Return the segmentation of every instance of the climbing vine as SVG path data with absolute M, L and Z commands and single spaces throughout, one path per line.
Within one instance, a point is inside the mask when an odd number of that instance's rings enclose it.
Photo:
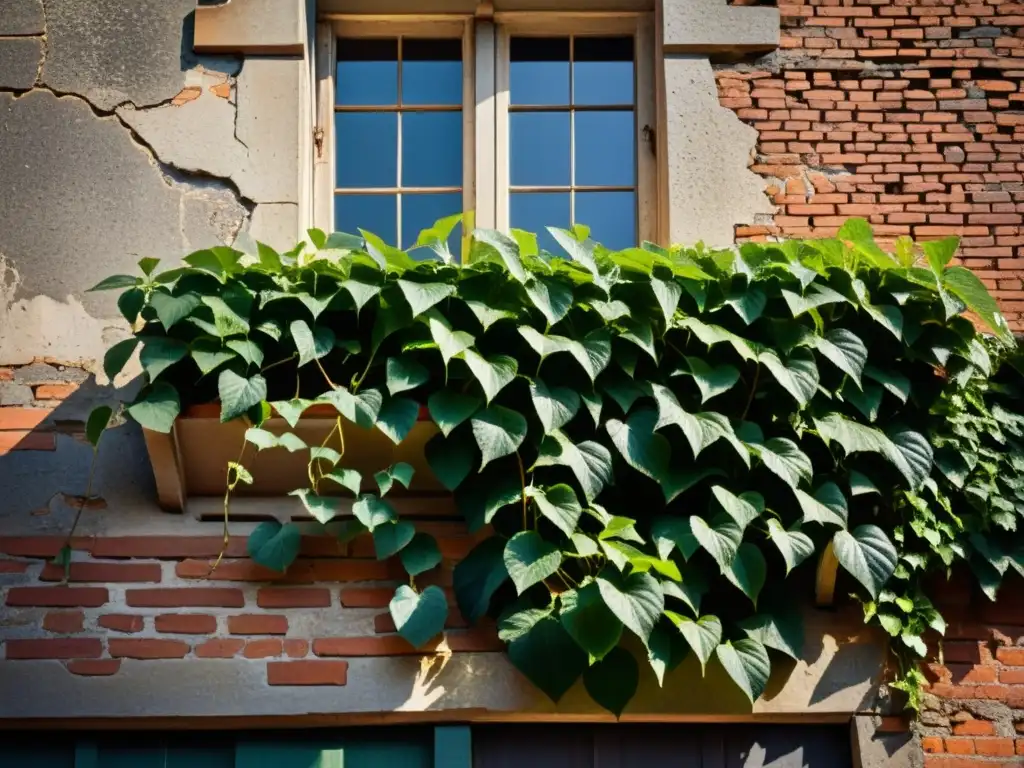
M 376 428 L 399 444 L 425 413 L 438 429 L 426 447 L 426 461 L 439 482 L 451 492 L 470 529 L 490 533 L 454 570 L 454 588 L 460 610 L 471 623 L 491 615 L 516 667 L 556 701 L 581 677 L 594 701 L 619 714 L 634 694 L 641 674 L 635 646 L 660 680 L 690 652 L 704 665 L 716 660 L 751 701 L 762 695 L 774 655 L 800 656 L 802 633 L 789 579 L 831 549 L 865 608 L 865 618 L 890 633 L 912 706 L 920 684 L 915 662 L 928 652 L 921 635 L 944 624 L 927 596 L 925 575 L 967 560 L 991 596 L 1009 569 L 1024 570 L 1019 523 L 1024 495 L 1020 408 L 1013 403 L 1011 336 L 989 293 L 970 271 L 950 264 L 959 245 L 955 238 L 916 245 L 902 238 L 890 254 L 878 246 L 864 220 L 850 220 L 833 240 L 744 245 L 737 250 L 645 246 L 614 252 L 592 242 L 586 227 L 550 231 L 562 253 L 543 252 L 528 232 L 472 231 L 456 260 L 448 247 L 458 216 L 425 230 L 411 256 L 374 236 L 310 231 L 308 242 L 283 255 L 262 244 L 255 255 L 220 247 L 192 253 L 179 268 L 159 273 L 154 259 L 140 261 L 142 276 L 111 276 L 95 288 L 122 291 L 118 304 L 136 333 L 108 350 L 104 369 L 113 378 L 138 349 L 147 384 L 125 410 L 142 427 L 166 432 L 186 406 L 219 401 L 222 421 L 246 420 L 245 441 L 258 449 L 307 453 L 308 473 L 294 493 L 318 522 L 338 524 L 342 495 L 356 498 L 339 535 L 371 533 L 378 558 L 398 557 L 409 575 L 389 607 L 400 635 L 420 647 L 442 631 L 449 607 L 442 589 L 417 582 L 442 561 L 436 540 L 396 513 L 387 493 L 412 480 L 412 466 L 400 463 L 365 478 L 345 462 L 349 427 Z M 250 535 L 249 552 L 260 563 L 282 571 L 299 555 L 299 531 L 293 523 L 267 522 Z M 336 410 L 335 427 L 320 446 L 264 428 L 274 412 L 293 429 L 313 405 Z M 232 491 L 254 479 L 240 459 L 228 466 L 225 524 Z

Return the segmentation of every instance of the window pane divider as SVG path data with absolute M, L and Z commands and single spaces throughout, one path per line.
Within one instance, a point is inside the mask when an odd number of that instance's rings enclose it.
M 355 195 L 387 195 L 416 194 L 449 194 L 460 193 L 464 190 L 459 186 L 437 187 L 417 187 L 399 186 L 397 187 L 374 187 L 370 188 L 338 187 L 334 189 L 334 194 Z
M 407 112 L 458 112 L 462 110 L 462 105 L 418 105 L 399 104 L 395 105 L 335 105 L 334 112 L 353 113 L 363 112 L 384 113 Z
M 627 105 L 620 104 L 608 105 L 593 104 L 581 105 L 536 105 L 510 104 L 507 110 L 511 113 L 518 112 L 568 112 L 573 111 L 578 112 L 621 111 L 630 112 L 634 110 L 635 106 L 631 104 Z
M 589 186 L 540 186 L 516 185 L 509 188 L 510 193 L 547 193 L 610 192 L 634 192 L 637 188 L 634 186 L 597 185 Z

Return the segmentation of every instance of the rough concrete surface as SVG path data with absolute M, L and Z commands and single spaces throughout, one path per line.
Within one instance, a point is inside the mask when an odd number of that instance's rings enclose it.
M 291 203 L 265 203 L 257 206 L 252 214 L 247 234 L 252 240 L 265 243 L 281 251 L 286 251 L 295 246 L 298 238 L 298 205 Z
M 737 6 L 730 5 L 724 0 L 663 0 L 664 50 L 669 53 L 728 50 L 767 50 L 778 47 L 780 36 L 780 13 L 776 8 Z
M 924 757 L 919 740 L 910 733 L 880 732 L 881 718 L 873 715 L 861 715 L 853 718 L 851 722 L 851 737 L 855 768 L 924 768 Z
M 42 41 L 37 38 L 0 38 L 0 89 L 27 90 L 35 83 L 42 54 Z
M 37 35 L 44 33 L 45 25 L 42 0 L 0 0 L 0 36 L 15 35 Z
M 192 18 L 196 0 L 49 0 L 46 5 L 48 49 L 41 82 L 56 91 L 81 95 L 101 109 L 110 110 L 122 103 L 129 102 L 139 107 L 156 104 L 169 100 L 182 89 L 185 71 L 198 62 L 191 50 Z
M 200 5 L 196 10 L 195 29 L 195 47 L 197 51 L 298 55 L 302 54 L 306 30 L 304 0 L 249 0 L 243 3 L 236 2 L 205 6 Z
M 749 169 L 750 158 L 757 139 L 757 131 L 739 120 L 733 111 L 720 105 L 712 68 L 706 56 L 668 55 L 663 63 L 665 68 L 669 185 L 670 239 L 672 243 L 691 243 L 703 240 L 708 246 L 727 247 L 734 244 L 734 225 L 754 221 L 757 215 L 774 213 L 774 208 L 764 193 L 764 180 Z

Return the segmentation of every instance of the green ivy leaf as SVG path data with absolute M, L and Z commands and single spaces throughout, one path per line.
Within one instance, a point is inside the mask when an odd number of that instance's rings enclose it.
M 717 647 L 717 656 L 724 669 L 752 703 L 761 696 L 767 684 L 771 669 L 770 659 L 764 645 L 751 637 L 736 641 L 727 641 Z
M 270 403 L 273 408 L 285 421 L 291 428 L 295 428 L 303 413 L 314 404 L 314 401 L 304 399 L 296 398 L 288 401 L 274 401 Z
M 564 387 L 549 388 L 542 380 L 536 379 L 530 386 L 533 403 L 546 434 L 559 429 L 572 420 L 580 408 L 580 397 L 574 390 Z
M 593 384 L 597 377 L 609 364 L 612 353 L 610 332 L 605 328 L 599 328 L 589 333 L 580 341 L 570 343 L 567 350 L 577 361 L 587 374 Z
M 276 520 L 262 522 L 252 531 L 247 542 L 247 552 L 254 562 L 273 571 L 285 572 L 298 556 L 301 543 L 301 533 L 297 524 L 283 524 Z
M 144 343 L 140 354 L 140 362 L 148 377 L 151 382 L 156 380 L 162 372 L 188 355 L 189 347 L 185 342 L 167 337 L 149 337 L 144 339 Z
M 828 332 L 823 336 L 812 335 L 808 337 L 810 344 L 832 363 L 860 386 L 861 377 L 868 357 L 868 351 L 863 341 L 849 330 L 838 328 Z
M 412 359 L 391 357 L 386 362 L 386 385 L 389 393 L 393 396 L 403 392 L 417 388 L 429 380 L 429 373 L 426 368 Z
M 848 514 L 848 504 L 840 488 L 834 483 L 826 482 L 815 491 L 813 496 L 800 489 L 793 489 L 803 514 L 802 521 L 807 522 L 814 522 L 824 525 L 835 525 L 846 529 Z
M 810 458 L 798 448 L 794 442 L 786 438 L 772 438 L 762 444 L 754 443 L 747 443 L 748 448 L 764 463 L 765 467 L 795 489 L 803 481 L 809 482 L 813 474 L 813 468 Z
M 361 473 L 356 470 L 347 468 L 337 468 L 323 477 L 325 479 L 330 480 L 347 489 L 356 497 L 360 494 L 362 479 Z
M 488 612 L 491 598 L 495 592 L 509 577 L 504 561 L 505 539 L 493 535 L 479 544 L 461 561 L 455 567 L 453 577 L 453 586 L 460 611 L 469 623 L 474 623 Z
M 639 666 L 632 654 L 620 647 L 615 647 L 605 657 L 586 669 L 583 674 L 585 688 L 595 703 L 619 717 L 629 702 L 635 696 L 639 683 Z
M 249 428 L 245 433 L 245 441 L 256 446 L 258 450 L 263 450 L 280 447 L 285 448 L 291 453 L 307 449 L 308 447 L 304 441 L 293 433 L 285 433 L 279 436 L 260 428 Z
M 710 348 L 720 343 L 729 343 L 743 360 L 755 361 L 759 358 L 757 345 L 719 326 L 705 323 L 694 317 L 686 317 L 676 321 L 676 327 L 691 331 L 696 338 Z
M 767 522 L 769 536 L 780 552 L 786 564 L 786 571 L 787 575 L 797 566 L 812 555 L 815 550 L 813 541 L 799 529 L 798 524 L 787 530 L 778 519 L 770 518 Z
M 244 415 L 251 408 L 267 398 L 267 383 L 262 375 L 257 374 L 247 379 L 230 370 L 223 370 L 218 379 L 218 387 L 221 404 L 221 422 L 227 422 Z
M 572 306 L 573 298 L 572 289 L 557 279 L 536 276 L 526 282 L 525 287 L 526 292 L 535 307 L 543 314 L 549 325 L 553 326 L 562 320 Z
M 158 382 L 143 389 L 132 404 L 126 410 L 129 416 L 146 429 L 163 433 L 169 433 L 180 412 L 180 402 L 177 390 L 166 382 Z
M 362 496 L 353 504 L 352 511 L 355 518 L 372 533 L 379 526 L 388 525 L 395 522 L 398 518 L 397 514 L 392 506 L 386 501 L 375 496 L 367 494 Z
M 87 291 L 90 292 L 103 291 L 110 290 L 121 290 L 134 287 L 140 283 L 140 279 L 130 275 L 115 275 L 105 278 Z
M 431 470 L 444 487 L 451 491 L 455 491 L 471 472 L 475 463 L 476 456 L 471 444 L 466 440 L 451 438 L 446 438 L 440 435 L 435 435 L 427 444 L 425 448 L 425 455 Z
M 511 538 L 505 546 L 504 561 L 506 569 L 516 587 L 518 593 L 522 594 L 530 587 L 553 575 L 561 565 L 562 555 L 558 548 L 546 541 L 536 531 L 521 531 Z
M 712 398 L 731 390 L 739 380 L 740 374 L 738 369 L 728 364 L 713 367 L 700 358 L 686 356 L 685 360 L 689 370 L 679 370 L 677 374 L 691 376 L 701 392 L 701 400 L 703 404 Z
M 444 435 L 448 437 L 454 429 L 473 415 L 482 405 L 480 398 L 444 389 L 432 394 L 427 402 L 431 417 Z
M 661 279 L 652 275 L 650 284 L 654 297 L 662 311 L 666 324 L 671 324 L 683 291 L 680 285 L 671 279 Z
M 655 428 L 659 430 L 665 426 L 674 425 L 680 428 L 687 440 L 696 459 L 704 449 L 723 438 L 731 444 L 748 467 L 750 463 L 749 450 L 739 441 L 729 419 L 721 414 L 713 412 L 690 414 L 683 409 L 673 393 L 667 387 L 652 383 L 651 388 L 658 410 L 658 418 Z
M 662 515 L 655 518 L 651 524 L 651 537 L 661 559 L 668 559 L 674 549 L 678 548 L 684 559 L 688 560 L 700 546 L 691 529 L 689 518 Z
M 353 279 L 343 281 L 340 285 L 340 289 L 346 291 L 351 297 L 358 313 L 371 299 L 379 295 L 382 289 L 380 285 L 361 281 Z
M 165 332 L 169 332 L 175 325 L 189 316 L 201 303 L 200 297 L 194 293 L 187 293 L 177 297 L 163 291 L 157 290 L 150 294 L 149 303 L 156 313 L 159 320 L 164 328 Z
M 406 462 L 399 462 L 385 470 L 375 473 L 374 478 L 378 485 L 381 496 L 388 494 L 392 488 L 396 481 L 408 490 L 414 473 L 414 468 Z
M 767 574 L 767 566 L 763 555 L 757 546 L 749 542 L 745 542 L 740 545 L 734 558 L 728 569 L 723 571 L 723 575 L 749 598 L 756 608 L 758 596 L 765 583 Z
M 732 518 L 721 513 L 712 518 L 710 524 L 697 515 L 689 518 L 691 530 L 694 536 L 703 548 L 712 556 L 723 572 L 730 566 L 737 553 L 743 534 L 743 530 Z
M 263 363 L 264 354 L 262 350 L 255 342 L 245 339 L 233 339 L 226 342 L 225 346 L 237 353 L 249 366 L 259 366 Z
M 414 318 L 419 316 L 456 292 L 456 286 L 449 283 L 420 283 L 399 279 L 397 282 L 398 286 L 410 307 Z
M 498 231 L 478 228 L 472 233 L 475 239 L 489 246 L 495 250 L 504 263 L 509 273 L 519 282 L 525 284 L 530 281 L 530 277 L 523 265 L 520 256 L 519 246 L 514 239 Z
M 646 643 L 650 636 L 656 622 L 664 609 L 664 596 L 656 579 L 648 573 L 633 572 L 627 576 L 622 575 L 606 567 L 596 580 L 601 595 L 611 612 L 628 628 Z
M 703 597 L 710 591 L 710 586 L 703 572 L 692 564 L 688 564 L 683 570 L 681 583 L 670 581 L 662 581 L 661 586 L 666 598 L 673 598 L 681 601 L 692 611 L 695 616 L 699 615 Z
M 560 594 L 561 607 L 560 618 L 562 625 L 578 646 L 584 650 L 592 661 L 602 659 L 618 645 L 622 632 L 623 624 L 611 611 L 605 603 L 597 584 L 592 581 L 577 589 L 567 591 Z
M 670 611 L 666 611 L 666 615 L 679 631 L 701 663 L 702 672 L 715 649 L 720 643 L 722 636 L 722 625 L 719 619 L 712 615 L 706 615 L 694 620 Z
M 751 522 L 759 517 L 764 508 L 764 501 L 759 494 L 743 494 L 743 496 L 736 496 L 722 486 L 715 486 L 711 489 L 713 495 L 726 514 L 734 520 L 741 529 L 745 529 Z
M 447 320 L 437 312 L 429 312 L 427 316 L 428 327 L 432 338 L 437 345 L 440 352 L 446 369 L 451 360 L 472 347 L 475 342 L 475 338 L 467 332 L 453 330 Z
M 1012 336 L 1009 327 L 995 300 L 978 277 L 965 267 L 955 266 L 946 269 L 942 276 L 942 286 L 965 303 L 968 309 L 978 315 L 992 331 L 1004 341 L 1012 341 Z
M 299 367 L 324 357 L 333 350 L 335 343 L 335 334 L 331 329 L 321 326 L 315 326 L 311 331 L 307 323 L 301 320 L 291 322 L 290 331 L 299 355 Z
M 862 584 L 873 598 L 877 598 L 882 587 L 892 576 L 898 561 L 897 551 L 884 532 L 877 526 L 868 524 L 860 526 L 852 531 L 838 530 L 833 539 L 833 548 L 840 565 Z
M 344 387 L 335 387 L 334 389 L 320 396 L 317 401 L 331 405 L 346 419 L 364 429 L 372 429 L 377 421 L 383 402 L 383 396 L 379 391 L 374 389 L 362 391 L 354 395 Z
M 87 419 L 85 433 L 87 439 L 94 449 L 98 448 L 101 437 L 106 430 L 113 415 L 113 409 L 109 406 L 103 405 L 95 408 L 91 411 Z
M 542 515 L 549 520 L 564 533 L 567 537 L 571 537 L 575 531 L 583 510 L 572 488 L 564 484 L 558 484 L 544 490 L 532 487 L 527 489 L 528 495 L 533 499 Z
M 193 341 L 190 346 L 191 355 L 203 375 L 207 375 L 224 364 L 236 358 L 236 353 L 224 347 L 221 340 L 207 336 L 201 336 Z
M 119 310 L 129 325 L 134 326 L 146 303 L 146 293 L 137 287 L 126 291 L 119 296 L 117 300 L 117 305 Z
M 385 560 L 401 552 L 413 539 L 416 533 L 414 524 L 408 521 L 397 520 L 392 522 L 380 524 L 372 528 L 372 534 L 377 560 Z
M 403 567 L 410 576 L 414 577 L 433 569 L 442 562 L 442 556 L 435 538 L 428 533 L 418 532 L 407 545 L 398 553 Z
M 759 355 L 758 360 L 772 375 L 775 379 L 797 402 L 801 407 L 806 405 L 816 393 L 819 382 L 819 373 L 811 351 L 804 349 L 794 349 L 785 364 L 774 351 L 766 350 Z
M 657 419 L 653 411 L 645 409 L 632 414 L 625 423 L 618 420 L 609 420 L 605 425 L 613 444 L 629 465 L 659 483 L 663 483 L 667 481 L 670 453 L 670 446 L 667 439 L 654 431 Z
M 519 609 L 522 604 L 527 603 L 526 599 L 520 599 L 502 614 L 498 622 L 498 636 L 504 643 L 509 643 L 526 635 L 539 621 L 552 616 L 553 604 L 543 608 L 533 608 Z
M 741 620 L 738 624 L 748 636 L 768 647 L 780 651 L 796 661 L 802 658 L 804 642 L 802 619 L 799 613 L 790 607 L 768 613 L 764 612 Z
M 570 689 L 587 667 L 587 656 L 576 644 L 559 622 L 551 616 L 540 620 L 526 633 L 510 643 L 508 650 L 509 659 L 522 674 L 556 703 Z
M 803 295 L 786 290 L 782 290 L 782 295 L 794 318 L 823 306 L 831 304 L 849 302 L 849 299 L 826 286 L 816 283 L 809 286 Z
M 588 441 L 576 445 L 560 431 L 556 431 L 544 437 L 535 467 L 561 465 L 569 467 L 576 477 L 587 501 L 591 504 L 613 478 L 611 453 L 605 447 L 596 442 Z
M 326 524 L 336 517 L 339 511 L 338 506 L 338 499 L 320 496 L 310 489 L 298 489 L 288 494 L 299 498 L 310 515 L 322 524 Z
M 758 319 L 762 314 L 767 304 L 767 296 L 762 289 L 754 284 L 732 290 L 728 293 L 725 299 L 726 304 L 731 307 L 748 326 Z
M 482 455 L 481 470 L 490 462 L 516 452 L 525 439 L 528 429 L 526 419 L 516 411 L 500 406 L 492 406 L 472 417 L 471 423 L 474 436 Z
M 415 648 L 420 648 L 443 631 L 448 614 L 447 599 L 443 590 L 435 585 L 429 586 L 418 595 L 409 585 L 401 585 L 397 590 L 389 605 L 389 610 L 399 634 Z
M 138 337 L 134 337 L 118 342 L 108 349 L 104 356 L 103 367 L 106 377 L 112 382 L 121 372 L 134 352 L 139 342 Z
M 649 323 L 639 322 L 630 318 L 624 321 L 624 329 L 620 334 L 620 338 L 632 342 L 648 355 L 656 364 L 658 362 L 656 350 L 654 346 L 654 335 L 652 327 Z
M 864 368 L 864 375 L 880 384 L 889 392 L 898 398 L 900 402 L 905 404 L 909 397 L 911 390 L 911 383 L 909 379 L 896 371 L 879 369 L 869 365 Z
M 377 428 L 391 439 L 397 446 L 406 438 L 418 419 L 420 408 L 419 404 L 410 398 L 394 397 L 389 400 L 380 410 L 377 416 Z
M 513 358 L 502 355 L 496 355 L 486 359 L 474 350 L 468 349 L 462 353 L 462 357 L 481 386 L 485 394 L 488 405 L 498 393 L 515 378 L 518 368 L 518 363 Z
M 248 295 L 240 291 L 232 294 L 230 289 L 223 292 L 231 301 L 226 300 L 218 296 L 202 296 L 201 301 L 213 312 L 215 335 L 222 339 L 230 336 L 248 334 L 250 330 L 250 325 L 247 319 L 240 314 L 232 304 L 233 303 L 239 306 L 250 303 Z

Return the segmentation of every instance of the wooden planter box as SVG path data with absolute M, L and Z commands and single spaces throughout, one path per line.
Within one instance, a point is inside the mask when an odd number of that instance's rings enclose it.
M 185 512 L 190 497 L 223 497 L 226 488 L 228 463 L 238 461 L 243 446 L 241 462 L 253 475 L 253 485 L 239 484 L 233 495 L 241 497 L 283 497 L 296 488 L 308 487 L 308 451 L 290 452 L 282 448 L 260 451 L 243 440 L 247 426 L 239 420 L 221 424 L 219 404 L 192 406 L 175 423 L 169 434 L 143 430 L 155 478 L 159 503 L 166 511 Z M 363 473 L 363 490 L 377 491 L 373 474 L 399 462 L 406 462 L 415 469 L 409 493 L 433 493 L 446 491 L 429 469 L 424 452 L 425 443 L 438 432 L 436 425 L 422 414 L 404 441 L 397 446 L 378 429 L 366 430 L 342 419 L 346 451 L 340 465 Z M 307 411 L 293 430 L 281 417 L 272 417 L 262 427 L 276 434 L 292 431 L 310 446 L 322 445 L 335 424 L 337 413 L 331 406 L 315 406 Z M 320 489 L 342 497 L 348 491 L 329 481 Z M 329 446 L 338 449 L 336 435 Z M 401 493 L 401 486 L 391 493 Z

